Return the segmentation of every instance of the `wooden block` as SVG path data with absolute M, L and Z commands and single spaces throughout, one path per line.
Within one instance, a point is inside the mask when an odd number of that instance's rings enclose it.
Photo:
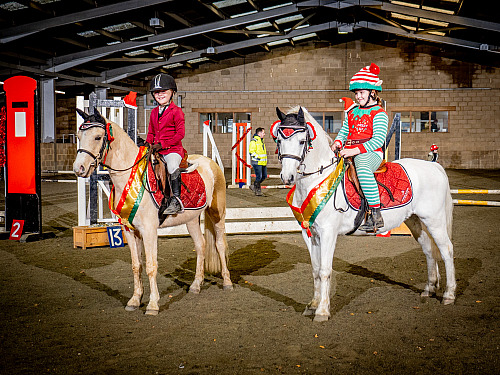
M 411 236 L 411 232 L 404 222 L 398 227 L 390 230 L 391 234 L 392 235 L 407 235 Z
M 109 242 L 107 234 L 107 227 L 105 226 L 96 227 L 82 226 L 73 227 L 74 248 L 81 247 L 85 249 L 88 247 L 98 247 L 109 246 Z M 122 228 L 122 232 L 124 243 L 127 243 L 126 236 L 125 238 L 123 226 Z

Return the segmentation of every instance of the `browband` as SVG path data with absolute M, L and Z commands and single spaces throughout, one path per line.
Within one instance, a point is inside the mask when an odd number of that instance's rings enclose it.
M 85 122 L 80 125 L 79 130 L 86 130 L 93 127 L 99 127 L 105 130 L 106 130 L 106 125 L 98 122 Z

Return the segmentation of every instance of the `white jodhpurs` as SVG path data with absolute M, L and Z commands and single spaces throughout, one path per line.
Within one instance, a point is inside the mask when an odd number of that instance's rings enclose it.
M 182 158 L 179 154 L 175 153 L 169 153 L 171 154 L 162 155 L 167 165 L 167 170 L 169 174 L 173 174 L 179 167 Z

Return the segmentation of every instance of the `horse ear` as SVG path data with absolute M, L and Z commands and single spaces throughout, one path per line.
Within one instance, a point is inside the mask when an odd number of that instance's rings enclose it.
M 100 121 L 104 124 L 106 124 L 106 120 L 100 113 L 97 109 L 98 108 L 94 108 L 94 116 L 95 116 L 97 120 L 102 120 Z
M 278 108 L 280 107 L 276 107 L 276 111 L 277 115 L 281 122 L 282 121 L 286 118 L 286 115 Z
M 88 115 L 82 110 L 78 108 L 76 108 L 77 113 L 82 117 L 85 122 L 88 119 L 89 115 Z
M 305 124 L 304 117 L 304 113 L 302 109 L 302 107 L 300 107 L 298 112 L 297 119 L 301 125 L 304 125 Z

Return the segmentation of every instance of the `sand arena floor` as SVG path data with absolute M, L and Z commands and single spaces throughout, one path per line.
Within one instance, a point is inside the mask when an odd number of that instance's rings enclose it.
M 54 373 L 59 374 L 335 374 L 413 373 L 486 374 L 498 373 L 500 348 L 499 304 L 500 276 L 500 207 L 455 206 L 453 235 L 458 289 L 455 306 L 441 306 L 439 296 L 422 301 L 419 296 L 426 280 L 425 258 L 414 238 L 398 236 L 387 238 L 339 237 L 333 265 L 335 280 L 332 295 L 332 319 L 319 325 L 300 314 L 312 297 L 312 280 L 309 256 L 300 234 L 229 235 L 228 239 L 230 254 L 230 269 L 235 288 L 233 292 L 223 292 L 220 278 L 208 276 L 199 296 L 187 293 L 188 286 L 193 279 L 194 261 L 193 243 L 189 237 L 159 239 L 159 285 L 161 296 L 161 312 L 157 317 L 144 316 L 148 287 L 140 311 L 126 312 L 124 307 L 132 292 L 132 274 L 128 247 L 116 249 L 103 248 L 73 249 L 72 228 L 76 224 L 76 185 L 67 183 L 42 183 L 43 231 L 55 233 L 55 238 L 28 243 L 0 240 L 0 374 Z M 448 170 L 452 188 L 500 189 L 500 171 L 464 171 Z M 271 190 L 256 198 L 249 190 L 229 189 L 228 207 L 283 206 L 286 190 Z M 487 196 L 489 200 L 500 200 L 500 196 Z M 444 280 L 444 266 L 441 262 L 440 269 Z

